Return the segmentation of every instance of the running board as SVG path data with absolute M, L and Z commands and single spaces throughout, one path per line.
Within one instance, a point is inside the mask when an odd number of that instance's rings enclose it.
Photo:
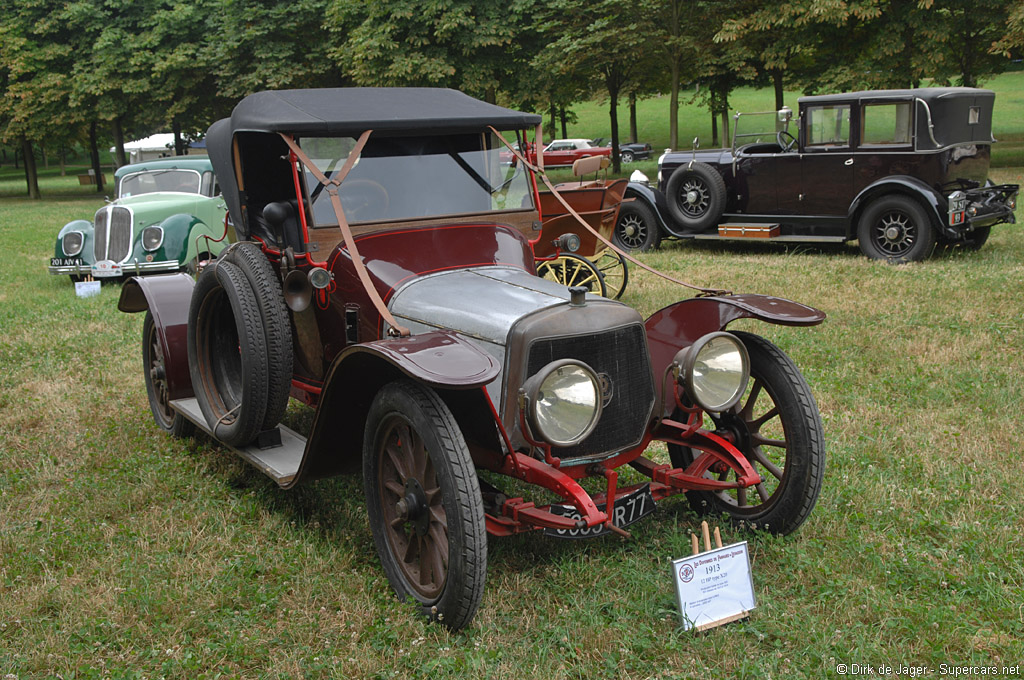
M 710 232 L 706 233 L 687 234 L 686 236 L 698 240 L 708 240 L 749 241 L 753 240 L 767 242 L 821 243 L 841 243 L 848 240 L 842 236 L 798 235 L 759 236 L 723 235 L 716 233 Z
M 262 449 L 255 444 L 239 448 L 219 442 L 232 450 L 282 486 L 289 484 L 296 476 L 305 453 L 306 439 L 291 429 L 282 425 L 277 427 L 280 432 L 280 445 Z M 216 440 L 203 415 L 196 399 L 192 398 L 174 400 L 169 403 L 171 407 Z

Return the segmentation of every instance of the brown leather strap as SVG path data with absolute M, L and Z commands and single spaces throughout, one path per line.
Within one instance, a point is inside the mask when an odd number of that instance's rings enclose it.
M 554 196 L 582 226 L 610 249 L 638 267 L 676 284 L 698 291 L 703 296 L 731 295 L 732 291 L 701 287 L 676 279 L 642 263 L 627 253 L 621 250 L 592 227 L 574 210 L 555 188 L 544 171 L 542 165 L 542 153 L 540 149 L 539 136 L 536 145 L 538 158 L 540 159 L 540 165 L 530 164 L 523 155 L 509 144 L 509 143 L 494 127 L 489 128 L 498 138 L 524 166 L 540 177 L 545 185 Z
M 291 137 L 281 133 L 281 136 L 292 152 L 320 183 L 325 186 L 341 230 L 345 247 L 349 252 L 357 275 L 366 293 L 380 315 L 390 327 L 388 332 L 392 335 L 409 336 L 410 330 L 398 324 L 376 289 L 371 280 L 358 250 L 353 234 L 345 216 L 338 192 L 340 186 L 358 158 L 372 131 L 368 130 L 363 133 L 342 167 L 334 178 L 327 178 L 294 141 Z

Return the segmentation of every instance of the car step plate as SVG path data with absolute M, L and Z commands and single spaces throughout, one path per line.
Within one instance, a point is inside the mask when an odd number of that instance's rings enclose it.
M 648 483 L 633 492 L 618 498 L 615 502 L 613 513 L 613 522 L 616 527 L 623 528 L 654 512 L 655 508 L 655 503 Z M 614 533 L 603 524 L 595 527 L 571 530 L 544 528 L 544 535 L 560 538 L 575 539 L 594 538 Z M 580 520 L 580 513 L 574 506 L 552 504 L 548 509 L 553 514 Z M 605 504 L 598 504 L 598 510 L 605 511 Z
M 282 445 L 262 450 L 256 444 L 244 447 L 229 447 L 244 459 L 281 485 L 289 484 L 297 473 L 305 450 L 306 438 L 283 425 L 279 426 Z M 169 405 L 212 437 L 212 433 L 195 398 L 172 400 Z

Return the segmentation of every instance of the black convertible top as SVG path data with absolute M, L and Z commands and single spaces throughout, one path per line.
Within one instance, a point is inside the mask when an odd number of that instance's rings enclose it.
M 325 88 L 257 92 L 243 99 L 235 108 L 230 119 L 233 131 L 291 132 L 296 134 L 341 135 L 357 136 L 367 129 L 393 133 L 398 132 L 429 131 L 435 134 L 475 132 L 493 126 L 498 129 L 520 129 L 535 126 L 542 121 L 539 115 L 516 111 L 481 101 L 455 90 L 439 88 Z
M 243 238 L 250 232 L 241 210 L 245 197 L 240 195 L 232 146 L 235 139 L 247 139 L 240 151 L 244 162 L 249 154 L 269 154 L 264 161 L 269 162 L 286 151 L 276 133 L 288 133 L 300 136 L 357 136 L 369 129 L 376 131 L 374 136 L 415 135 L 430 136 L 484 132 L 489 125 L 499 130 L 522 130 L 541 124 L 542 116 L 513 110 L 481 101 L 455 90 L 440 88 L 367 88 L 359 87 L 262 91 L 248 96 L 238 103 L 229 118 L 221 119 L 210 126 L 206 138 L 209 155 L 236 229 Z M 275 139 L 269 141 L 261 135 L 252 133 L 271 133 Z

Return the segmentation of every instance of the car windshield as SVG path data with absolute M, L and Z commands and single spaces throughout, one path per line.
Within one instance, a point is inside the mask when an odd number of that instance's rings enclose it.
M 438 137 L 371 137 L 338 191 L 348 221 L 353 223 L 392 220 L 415 219 L 458 214 L 473 214 L 533 208 L 532 190 L 526 174 L 519 163 L 509 163 L 509 153 L 495 136 L 488 134 L 467 134 Z M 347 137 L 315 138 L 302 138 L 301 146 L 321 172 L 331 179 L 339 172 L 355 145 L 355 140 Z M 313 208 L 314 221 L 317 226 L 336 226 L 337 220 L 328 194 L 308 170 L 306 180 Z
M 778 114 L 774 112 L 758 113 L 746 113 L 737 115 L 735 121 L 734 148 L 736 148 L 750 144 L 775 143 L 777 139 L 777 132 L 787 130 L 788 124 L 779 121 Z
M 200 173 L 194 170 L 182 169 L 167 169 L 163 170 L 150 170 L 129 174 L 120 179 L 118 197 L 122 198 L 156 192 L 181 192 L 193 194 L 200 194 L 201 178 Z

